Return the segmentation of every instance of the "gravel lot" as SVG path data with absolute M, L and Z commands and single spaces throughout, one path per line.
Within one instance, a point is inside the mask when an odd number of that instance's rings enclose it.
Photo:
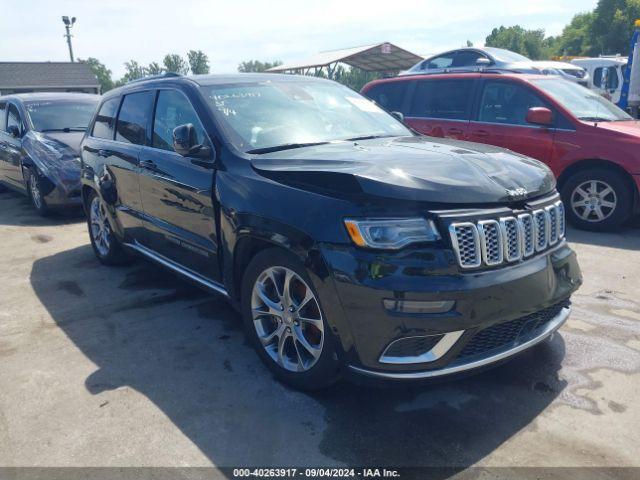
M 571 230 L 568 235 L 579 256 L 586 283 L 574 298 L 573 316 L 553 339 L 500 367 L 469 378 L 413 388 L 368 388 L 342 383 L 325 392 L 310 395 L 293 391 L 274 381 L 244 341 L 237 314 L 221 299 L 207 294 L 142 260 L 121 268 L 104 268 L 93 258 L 83 217 L 59 216 L 43 220 L 34 214 L 25 198 L 9 193 L 0 193 L 0 439 L 0 466 L 272 466 L 294 465 L 455 466 L 640 466 L 640 228 L 634 226 L 619 234 L 595 234 Z

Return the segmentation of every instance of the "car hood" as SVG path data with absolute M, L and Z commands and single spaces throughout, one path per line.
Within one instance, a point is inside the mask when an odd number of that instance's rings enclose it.
M 597 128 L 620 133 L 636 137 L 640 137 L 640 121 L 632 120 L 627 121 L 605 122 L 597 122 Z M 595 122 L 586 122 L 592 124 Z
M 555 189 L 555 180 L 550 170 L 541 162 L 498 147 L 453 140 L 416 136 L 380 139 L 352 142 L 338 142 L 253 156 L 252 163 L 258 172 L 279 182 L 292 184 L 300 188 L 306 187 L 346 194 L 363 194 L 387 198 L 447 204 L 486 204 L 519 201 L 541 196 Z

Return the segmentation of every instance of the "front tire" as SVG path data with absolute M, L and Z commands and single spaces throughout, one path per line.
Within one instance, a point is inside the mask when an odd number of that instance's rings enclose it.
M 263 362 L 280 381 L 302 390 L 317 390 L 328 386 L 338 379 L 337 341 L 331 332 L 323 312 L 319 297 L 301 262 L 291 254 L 276 247 L 257 254 L 250 262 L 243 277 L 241 297 L 241 305 L 246 335 Z
M 632 215 L 633 192 L 628 183 L 618 172 L 607 170 L 603 168 L 590 168 L 578 172 L 570 177 L 564 184 L 561 192 L 568 221 L 578 228 L 593 231 L 612 231 L 617 229 Z
M 92 247 L 95 254 L 99 261 L 106 265 L 119 265 L 127 262 L 131 259 L 124 250 L 121 244 L 113 232 L 107 216 L 106 206 L 99 196 L 93 191 L 87 199 L 88 210 L 87 219 L 88 229 Z
M 50 214 L 50 210 L 44 198 L 39 177 L 35 171 L 30 171 L 28 177 L 27 186 L 29 197 L 34 208 L 40 216 L 45 217 Z

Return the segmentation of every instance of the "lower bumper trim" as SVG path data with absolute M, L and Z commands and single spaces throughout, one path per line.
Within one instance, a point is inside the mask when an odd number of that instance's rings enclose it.
M 353 372 L 371 377 L 400 380 L 414 380 L 438 377 L 467 371 L 482 367 L 508 358 L 530 348 L 546 339 L 562 326 L 566 321 L 571 311 L 570 307 L 566 307 L 561 310 L 559 314 L 546 324 L 543 330 L 536 333 L 515 346 L 496 352 L 492 352 L 489 356 L 471 361 L 456 364 L 455 362 L 448 366 L 440 369 L 412 372 L 384 372 L 367 369 L 353 365 L 347 366 Z

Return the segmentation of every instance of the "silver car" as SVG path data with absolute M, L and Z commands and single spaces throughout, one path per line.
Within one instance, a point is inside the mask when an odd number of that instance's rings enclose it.
M 401 73 L 401 75 L 411 75 L 429 73 L 439 73 L 485 69 L 506 70 L 518 73 L 530 73 L 537 74 L 541 72 L 532 65 L 533 61 L 524 56 L 508 50 L 490 47 L 467 47 L 453 50 L 430 57 L 420 62 L 407 71 Z

